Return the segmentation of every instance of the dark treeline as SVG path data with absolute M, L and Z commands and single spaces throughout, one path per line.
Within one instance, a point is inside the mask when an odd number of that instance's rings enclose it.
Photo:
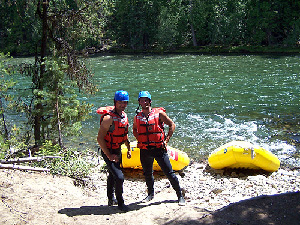
M 96 2 L 102 5 L 97 14 L 97 21 L 93 14 L 89 19 L 94 26 L 89 29 L 102 34 L 100 39 L 95 40 L 89 36 L 80 36 L 74 44 L 75 49 L 80 50 L 87 48 L 100 48 L 112 46 L 116 47 L 137 50 L 154 49 L 175 49 L 179 47 L 210 46 L 269 46 L 294 47 L 299 43 L 300 29 L 300 1 L 288 0 L 213 0 L 209 1 L 191 0 L 92 0 L 84 2 Z M 36 20 L 36 1 L 18 0 L 2 0 L 0 7 L 1 16 L 0 27 L 0 47 L 1 51 L 13 54 L 34 54 L 41 36 L 39 27 L 41 26 L 40 21 Z M 78 1 L 72 0 L 56 1 L 59 9 L 59 2 L 65 2 L 68 6 L 68 11 L 77 10 Z M 100 17 L 102 23 L 98 23 Z

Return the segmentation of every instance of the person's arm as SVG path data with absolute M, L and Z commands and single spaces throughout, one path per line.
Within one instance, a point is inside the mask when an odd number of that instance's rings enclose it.
M 98 132 L 97 141 L 105 155 L 107 156 L 110 161 L 113 161 L 118 162 L 119 160 L 118 156 L 114 154 L 111 154 L 108 148 L 107 148 L 105 139 L 104 139 L 109 129 L 113 122 L 113 120 L 111 116 L 109 115 L 105 115 L 107 116 L 104 116 L 100 126 L 100 128 Z
M 127 148 L 127 158 L 130 159 L 131 157 L 131 152 L 130 143 L 128 139 L 125 141 L 125 144 Z
M 134 135 L 136 139 L 138 139 L 138 135 L 137 128 L 136 116 L 134 117 L 133 126 L 133 135 Z
M 165 112 L 160 112 L 159 118 L 161 121 L 162 122 L 169 126 L 169 130 L 167 136 L 166 134 L 165 142 L 166 147 L 169 141 L 175 130 L 175 126 L 176 127 L 174 122 L 169 118 Z

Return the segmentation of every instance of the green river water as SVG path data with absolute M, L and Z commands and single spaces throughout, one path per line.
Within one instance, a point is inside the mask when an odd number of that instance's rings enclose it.
M 233 140 L 245 140 L 261 146 L 277 155 L 284 164 L 300 165 L 298 157 L 300 150 L 300 112 L 299 108 L 300 86 L 300 56 L 258 55 L 163 55 L 159 56 L 131 55 L 99 56 L 88 59 L 88 63 L 95 75 L 95 83 L 100 91 L 94 96 L 81 98 L 93 104 L 92 118 L 84 122 L 84 128 L 80 136 L 68 141 L 83 148 L 97 149 L 96 137 L 98 132 L 100 115 L 96 114 L 96 109 L 101 106 L 113 105 L 114 91 L 121 89 L 127 90 L 131 98 L 126 111 L 131 124 L 138 104 L 137 99 L 139 91 L 147 90 L 152 94 L 152 107 L 164 107 L 177 126 L 169 145 L 187 152 L 193 160 L 207 159 L 209 153 L 221 145 Z M 134 140 L 131 128 L 130 130 L 130 141 Z

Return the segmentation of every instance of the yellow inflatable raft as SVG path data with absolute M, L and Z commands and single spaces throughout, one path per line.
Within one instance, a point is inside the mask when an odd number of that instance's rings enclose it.
M 132 155 L 131 159 L 127 159 L 127 148 L 125 144 L 122 145 L 122 167 L 125 168 L 142 169 L 142 168 L 140 160 L 140 150 L 137 146 L 137 142 L 131 142 L 130 144 L 131 148 L 131 153 Z M 173 170 L 177 171 L 181 170 L 190 164 L 190 160 L 186 153 L 172 147 L 168 146 L 167 150 Z M 160 171 L 161 169 L 155 159 L 153 165 L 153 170 Z
M 280 161 L 275 155 L 268 151 L 260 147 L 254 145 L 248 142 L 242 141 L 233 141 L 221 146 L 212 152 L 209 156 L 208 161 L 210 166 L 215 169 L 230 168 L 234 168 L 257 169 L 262 169 L 271 172 L 277 171 L 280 165 Z

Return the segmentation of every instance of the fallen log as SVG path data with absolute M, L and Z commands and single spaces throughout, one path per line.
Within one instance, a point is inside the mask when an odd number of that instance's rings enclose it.
M 50 172 L 50 169 L 37 167 L 24 166 L 11 164 L 0 164 L 0 169 L 8 169 L 23 170 L 37 171 L 40 172 Z
M 13 159 L 4 160 L 0 161 L 1 164 L 6 164 L 19 163 L 26 162 L 41 161 L 45 159 L 61 158 L 63 157 L 57 156 L 44 156 L 40 157 L 29 157 Z

